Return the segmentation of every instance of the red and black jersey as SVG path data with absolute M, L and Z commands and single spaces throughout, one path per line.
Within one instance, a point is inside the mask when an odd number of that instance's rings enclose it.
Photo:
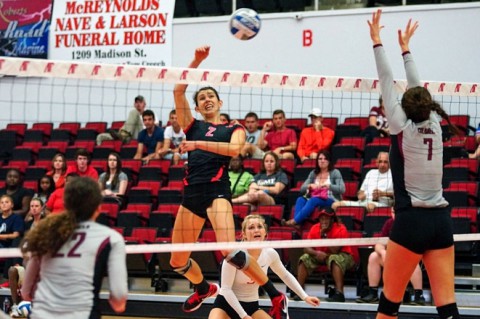
M 186 175 L 184 181 L 185 185 L 189 185 L 221 181 L 229 183 L 228 168 L 230 157 L 202 150 L 197 149 L 188 153 L 188 167 L 186 171 Z M 241 125 L 237 124 L 233 125 L 218 124 L 214 124 L 203 121 L 199 121 L 195 120 L 184 130 L 188 141 L 198 141 L 221 142 L 229 143 L 231 139 L 233 132 L 239 129 L 244 129 Z

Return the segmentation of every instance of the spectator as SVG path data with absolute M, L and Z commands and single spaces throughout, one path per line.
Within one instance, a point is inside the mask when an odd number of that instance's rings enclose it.
M 259 121 L 257 114 L 253 112 L 250 112 L 245 115 L 244 122 L 246 130 L 246 143 L 244 147 L 241 152 L 242 157 L 251 157 L 251 155 L 247 152 L 252 149 L 252 145 L 258 148 L 259 146 L 258 144 L 261 131 L 258 127 Z
M 231 203 L 238 204 L 249 204 L 254 206 L 263 205 L 273 205 L 277 202 L 274 200 L 280 196 L 288 184 L 288 179 L 286 174 L 281 169 L 279 156 L 275 153 L 270 151 L 266 153 L 263 159 L 262 165 L 260 173 L 255 175 L 249 186 L 249 192 L 233 199 Z
M 222 124 L 229 124 L 231 123 L 231 119 L 229 115 L 226 113 L 220 113 L 220 120 Z
M 367 296 L 361 297 L 355 301 L 359 303 L 379 303 L 378 292 L 382 269 L 385 261 L 386 251 L 386 245 L 380 243 L 376 243 L 373 251 L 369 256 L 367 269 L 368 273 L 369 292 Z M 410 280 L 414 289 L 414 299 L 413 304 L 420 305 L 425 305 L 425 299 L 423 295 L 423 283 L 422 272 L 419 265 L 417 265 Z M 388 219 L 384 224 L 381 231 L 380 237 L 389 237 L 394 221 L 395 215 L 392 208 L 392 218 Z
M 52 194 L 49 199 L 45 205 L 45 215 L 47 216 L 51 214 L 59 214 L 63 212 L 65 210 L 63 198 L 65 188 L 64 187 L 62 188 L 56 189 Z M 65 185 L 74 178 L 80 176 L 76 173 L 68 173 L 65 181 Z
M 0 221 L 0 248 L 14 248 L 19 246 L 20 239 L 23 234 L 25 226 L 23 219 L 19 214 L 14 213 L 14 202 L 13 198 L 9 195 L 2 195 L 0 198 L 0 208 L 1 212 Z M 8 279 L 8 271 L 10 267 L 17 261 L 10 258 L 4 262 L 3 277 Z
M 333 130 L 327 127 L 322 124 L 323 119 L 320 108 L 313 108 L 309 116 L 312 122 L 312 126 L 303 129 L 300 135 L 300 139 L 297 150 L 297 154 L 302 162 L 307 159 L 316 159 L 319 151 L 325 150 L 329 150 L 333 140 L 335 134 Z
M 44 176 L 38 180 L 38 192 L 34 194 L 33 198 L 39 198 L 44 203 L 47 201 L 50 196 L 55 190 L 55 183 L 52 177 L 53 176 L 46 175 Z
M 389 130 L 389 126 L 387 118 L 385 115 L 385 108 L 383 102 L 382 95 L 379 98 L 379 107 L 375 106 L 370 109 L 369 118 L 369 126 L 362 132 L 362 136 L 366 137 L 366 143 L 370 143 L 375 137 L 386 137 L 390 136 Z
M 64 155 L 60 153 L 58 153 L 53 157 L 52 162 L 52 169 L 45 174 L 52 177 L 55 183 L 55 188 L 60 188 L 64 187 L 67 168 L 67 164 L 66 159 Z
M 33 192 L 30 190 L 22 187 L 22 182 L 20 172 L 18 169 L 12 168 L 7 171 L 6 178 L 6 187 L 0 189 L 0 195 L 9 195 L 12 199 L 14 204 L 13 208 L 13 212 L 20 215 L 22 219 L 25 218 L 26 214 L 28 213 L 30 200 L 32 198 Z
M 30 204 L 30 210 L 28 215 L 26 219 L 25 220 L 25 230 L 27 231 L 36 226 L 40 220 L 44 217 L 44 203 L 40 198 L 36 197 L 35 197 L 31 199 Z
M 6 248 L 15 247 L 11 245 L 17 237 L 18 238 L 23 234 L 25 225 L 22 217 L 18 214 L 14 214 L 14 202 L 13 198 L 9 195 L 2 195 L 0 198 L 0 208 L 1 212 L 0 223 L 0 248 Z
M 164 134 L 163 129 L 155 124 L 155 116 L 153 112 L 149 110 L 145 110 L 142 114 L 143 123 L 145 127 L 138 135 L 138 144 L 136 154 L 134 155 L 134 159 L 142 159 L 146 164 L 150 159 L 159 159 L 158 152 L 163 148 Z M 147 154 L 148 155 L 143 156 L 145 149 Z
M 18 305 L 22 300 L 20 290 L 23 283 L 25 268 L 28 261 L 27 256 L 24 256 L 23 261 L 9 267 L 8 274 L 8 282 L 10 289 L 12 301 L 13 304 L 11 308 L 11 317 L 16 318 L 24 318 L 24 315 L 18 311 Z M 30 210 L 28 215 L 31 219 L 25 222 L 25 232 L 32 228 L 36 226 L 43 217 L 43 203 L 41 199 L 35 196 L 30 202 Z
M 308 247 L 304 249 L 305 253 L 300 257 L 298 267 L 298 282 L 304 287 L 307 277 L 316 269 L 320 266 L 327 266 L 333 278 L 335 288 L 329 292 L 329 297 L 326 301 L 345 302 L 344 289 L 344 275 L 346 271 L 355 267 L 355 262 L 352 254 L 352 250 L 350 246 L 336 246 L 334 247 L 322 247 L 312 248 Z M 330 208 L 326 207 L 321 209 L 318 223 L 313 225 L 308 234 L 308 239 L 331 239 L 348 238 L 349 236 L 346 228 L 343 224 L 339 223 L 334 211 Z
M 286 118 L 283 110 L 275 110 L 273 113 L 273 120 L 265 123 L 259 137 L 258 146 L 249 143 L 250 147 L 244 149 L 244 151 L 252 156 L 252 158 L 263 158 L 265 154 L 264 150 L 269 150 L 277 154 L 280 159 L 294 159 L 297 146 L 297 139 L 295 131 L 285 126 Z
M 229 168 L 229 175 L 232 198 L 236 198 L 248 192 L 250 183 L 253 179 L 253 175 L 249 172 L 245 170 L 243 164 L 243 160 L 241 156 L 231 157 Z
M 174 165 L 178 164 L 180 160 L 188 160 L 188 153 L 186 152 L 182 154 L 179 148 L 181 143 L 186 137 L 184 132 L 181 128 L 179 124 L 177 119 L 176 110 L 172 110 L 169 115 L 169 119 L 170 125 L 165 128 L 164 135 L 163 147 L 159 152 L 159 157 L 167 160 L 171 160 Z
M 478 145 L 478 146 L 474 153 L 469 154 L 469 158 L 474 159 L 480 159 L 480 124 L 479 124 L 476 131 L 475 135 L 475 139 Z
M 95 180 L 98 180 L 98 174 L 97 170 L 90 165 L 90 154 L 85 148 L 81 148 L 76 151 L 75 160 L 76 163 L 68 166 L 66 174 L 67 176 L 71 173 L 75 173 L 82 177 L 89 177 Z
M 300 192 L 303 196 L 299 197 L 296 202 L 294 214 L 294 218 L 287 221 L 282 221 L 282 224 L 293 227 L 303 223 L 314 212 L 316 208 L 322 207 L 326 207 L 330 208 L 333 203 L 342 199 L 342 195 L 345 191 L 345 186 L 340 170 L 334 169 L 330 153 L 326 151 L 320 151 L 317 156 L 316 167 L 310 173 L 301 187 Z
M 373 211 L 375 207 L 384 207 L 393 206 L 393 200 L 394 196 L 393 189 L 393 182 L 389 162 L 389 154 L 386 152 L 379 152 L 377 159 L 377 169 L 372 169 L 367 173 L 358 193 L 357 192 L 358 201 L 341 201 L 333 203 L 332 207 L 335 211 L 339 206 L 361 206 L 366 208 L 368 212 Z
M 142 118 L 141 114 L 145 111 L 146 103 L 144 97 L 140 95 L 135 97 L 134 104 L 134 109 L 130 110 L 127 119 L 123 125 L 118 132 L 114 131 L 98 134 L 96 141 L 98 146 L 105 140 L 122 140 L 122 142 L 127 143 L 132 139 L 137 139 L 139 133 L 143 128 Z
M 108 155 L 107 164 L 107 168 L 105 172 L 100 175 L 99 180 L 100 189 L 103 197 L 115 198 L 119 203 L 122 203 L 128 184 L 128 177 L 122 170 L 122 164 L 120 156 L 117 153 L 113 152 Z

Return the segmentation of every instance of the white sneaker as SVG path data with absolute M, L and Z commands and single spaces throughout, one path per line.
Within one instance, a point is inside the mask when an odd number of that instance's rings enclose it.
M 25 318 L 27 317 L 23 315 L 23 314 L 19 312 L 18 307 L 15 303 L 11 308 L 10 316 L 13 318 Z

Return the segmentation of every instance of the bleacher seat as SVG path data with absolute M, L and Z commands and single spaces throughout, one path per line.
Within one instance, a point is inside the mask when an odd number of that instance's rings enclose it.
M 358 191 L 360 186 L 359 185 L 359 181 L 344 181 L 345 187 L 345 192 L 342 196 L 344 201 L 345 200 L 355 201 L 358 199 L 357 196 Z
M 110 226 L 112 226 L 116 224 L 117 217 L 120 210 L 120 203 L 116 202 L 102 202 L 98 211 L 106 213 L 107 216 L 110 222 Z
M 27 129 L 24 136 L 23 141 L 32 142 L 39 142 L 46 143 L 48 140 L 49 136 L 46 135 L 43 130 L 37 129 L 32 129 L 34 128 L 30 129 Z
M 392 209 L 389 207 L 376 207 L 373 211 L 364 216 L 363 229 L 364 233 L 366 237 L 372 237 L 375 232 L 380 232 L 386 220 L 391 218 Z
M 151 212 L 148 224 L 149 227 L 156 227 L 158 230 L 158 237 L 171 237 L 171 233 L 174 223 L 175 217 L 174 213 L 157 210 Z
M 107 122 L 87 122 L 85 126 L 85 129 L 92 129 L 96 131 L 98 133 L 103 133 L 106 131 L 107 127 Z
M 0 162 L 4 161 L 2 160 L 7 160 L 11 157 L 13 149 L 17 146 L 17 132 L 13 130 L 1 130 L 0 133 Z M 18 141 L 19 144 L 22 141 Z
M 322 124 L 327 127 L 335 131 L 337 131 L 336 130 L 338 123 L 338 118 L 336 117 L 323 117 Z
M 24 179 L 25 181 L 30 180 L 37 181 L 46 174 L 47 170 L 45 168 L 41 167 L 32 166 L 28 166 L 25 171 Z
M 78 122 L 64 122 L 60 123 L 58 128 L 62 130 L 66 130 L 74 137 L 76 137 L 81 126 L 82 125 Z
M 54 155 L 59 152 L 65 154 L 68 146 L 68 141 L 49 141 L 43 148 L 52 148 L 57 150 Z M 39 151 L 39 157 L 40 155 L 40 149 Z M 50 157 L 53 158 L 53 157 L 54 156 Z
M 361 132 L 360 126 L 356 125 L 352 125 L 340 124 L 336 126 L 335 135 L 333 145 L 334 145 L 340 141 L 342 137 L 356 137 L 360 136 Z
M 22 139 L 23 139 L 26 130 L 28 126 L 24 123 L 8 123 L 5 128 L 6 130 L 10 130 L 15 131 L 18 136 Z
M 472 181 L 476 181 L 478 178 L 478 173 L 479 163 L 477 159 L 463 158 L 452 158 L 449 164 L 444 165 L 444 167 L 467 167 L 469 172 L 469 180 Z
M 469 169 L 465 167 L 444 167 L 443 169 L 443 173 L 442 186 L 444 189 L 448 187 L 451 182 L 457 181 L 461 182 L 468 181 L 469 177 Z
M 359 231 L 363 230 L 364 218 L 366 214 L 366 209 L 363 207 L 358 207 L 350 206 L 352 207 L 345 206 L 337 207 L 336 214 L 341 219 L 342 223 L 346 226 L 348 230 L 353 231 Z
M 271 216 L 266 218 L 270 218 L 272 223 L 268 226 L 277 225 L 275 226 L 280 226 L 281 224 L 281 220 L 283 219 L 284 209 L 284 205 L 259 205 L 257 208 L 256 213 L 265 217 L 266 216 Z
M 454 191 L 462 191 L 467 193 L 468 195 L 468 206 L 477 206 L 478 204 L 478 197 L 479 187 L 478 182 L 474 181 L 451 181 L 447 189 L 443 190 L 445 191 L 449 190 Z
M 346 117 L 344 121 L 344 125 L 355 125 L 359 127 L 362 132 L 366 127 L 370 126 L 369 125 L 369 118 L 367 117 Z
M 44 136 L 48 139 L 50 136 L 53 129 L 53 123 L 49 122 L 40 122 L 36 123 L 33 123 L 32 128 L 32 130 L 38 130 L 43 131 Z
M 114 150 L 115 152 L 120 153 L 121 148 L 123 143 L 121 140 L 103 140 L 101 144 L 102 147 L 107 147 Z
M 69 144 L 73 142 L 74 138 L 74 137 L 69 130 L 56 128 L 57 129 L 53 129 L 49 140 L 52 141 L 65 141 L 69 143 Z

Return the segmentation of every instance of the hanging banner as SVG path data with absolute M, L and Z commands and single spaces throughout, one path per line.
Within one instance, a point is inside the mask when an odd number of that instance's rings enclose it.
M 170 66 L 172 61 L 172 24 L 175 0 L 80 0 L 76 1 L 62 0 L 54 2 L 50 35 L 50 42 L 49 59 L 60 60 L 78 60 L 94 62 L 158 66 Z
M 47 58 L 48 54 L 48 41 L 52 2 L 51 0 L 0 0 L 0 56 L 39 58 Z

